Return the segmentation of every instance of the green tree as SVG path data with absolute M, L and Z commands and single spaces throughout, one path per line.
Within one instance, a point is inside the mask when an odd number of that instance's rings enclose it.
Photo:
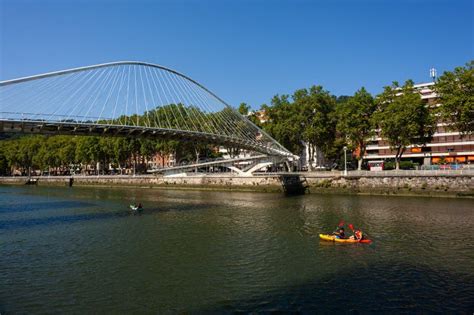
M 435 122 L 432 113 L 422 100 L 420 94 L 415 91 L 413 81 L 408 80 L 401 88 L 397 82 L 384 88 L 384 92 L 377 97 L 378 110 L 375 115 L 376 121 L 381 131 L 381 136 L 388 141 L 391 149 L 395 151 L 396 168 L 398 171 L 400 164 L 400 160 L 407 147 L 412 144 L 423 145 L 430 141 L 434 131 L 434 126 Z
M 245 116 L 249 114 L 250 106 L 243 102 L 239 105 L 239 106 L 238 110 L 240 114 L 244 115 Z
M 271 106 L 263 104 L 261 108 L 267 113 L 268 119 L 263 125 L 264 130 L 268 133 L 287 149 L 296 154 L 299 154 L 303 148 L 301 130 L 302 132 L 302 127 L 300 123 L 297 111 L 295 107 L 290 101 L 288 95 L 283 95 L 281 96 L 277 95 L 272 98 Z
M 8 173 L 10 174 L 14 171 L 12 170 L 18 166 L 19 166 L 19 160 L 18 151 L 19 145 L 17 140 L 7 140 L 3 142 L 2 147 L 2 152 L 7 162 L 8 169 Z
M 129 145 L 129 149 L 131 153 L 131 158 L 133 161 L 133 172 L 135 176 L 135 174 L 137 170 L 136 167 L 137 169 L 138 156 L 141 148 L 141 144 L 138 138 L 130 138 Z
M 139 153 L 142 159 L 141 163 L 142 165 L 141 167 L 142 171 L 146 172 L 146 168 L 145 161 L 151 159 L 153 155 L 157 153 L 156 146 L 156 140 L 149 139 L 147 138 L 143 138 L 145 139 L 140 139 L 140 149 Z
M 86 165 L 85 171 L 88 172 L 88 165 L 100 162 L 101 154 L 99 142 L 99 137 L 84 136 L 79 138 L 76 148 L 75 155 L 75 160 L 80 163 Z
M 48 146 L 48 142 L 44 141 L 38 151 L 33 158 L 33 163 L 38 166 L 39 170 L 45 170 L 45 169 L 55 165 L 55 152 Z
M 127 161 L 131 158 L 132 153 L 129 138 L 121 137 L 119 138 L 115 138 L 113 144 L 113 149 L 114 153 L 113 157 L 113 161 L 118 164 L 121 174 L 123 174 L 123 169 L 126 168 Z
M 3 176 L 7 175 L 10 173 L 9 166 L 9 162 L 6 155 L 6 151 L 8 146 L 7 143 L 9 142 L 5 141 L 0 141 L 0 175 Z
M 298 123 L 302 128 L 301 132 L 302 138 L 308 146 L 310 167 L 313 161 L 318 154 L 318 150 L 323 155 L 318 155 L 317 164 L 322 165 L 327 159 L 332 158 L 331 154 L 335 138 L 336 126 L 334 117 L 335 103 L 335 98 L 331 96 L 329 92 L 324 90 L 322 86 L 312 86 L 309 90 L 305 89 L 297 90 L 293 95 L 294 105 L 297 112 L 297 117 Z
M 448 125 L 451 130 L 459 131 L 461 135 L 472 134 L 474 131 L 474 60 L 472 60 L 463 67 L 457 67 L 452 71 L 445 72 L 437 81 L 434 88 L 439 96 L 441 105 L 439 111 L 443 120 L 452 123 Z
M 345 95 L 340 95 L 342 96 L 337 96 L 336 99 L 336 103 L 339 104 L 346 103 L 350 98 L 351 100 L 351 96 Z
M 73 136 L 59 136 L 58 141 L 60 143 L 60 147 L 58 149 L 58 158 L 60 162 L 61 166 L 69 168 L 70 165 L 74 165 L 75 163 L 75 154 L 77 141 L 77 137 Z
M 102 173 L 103 174 L 104 174 L 109 170 L 109 166 L 111 162 L 113 162 L 115 156 L 115 152 L 114 139 L 109 137 L 101 137 L 98 139 L 98 143 L 97 150 L 99 154 L 97 156 L 97 162 L 100 162 Z
M 159 151 L 162 161 L 162 165 L 165 165 L 165 157 L 171 155 L 171 154 L 175 156 L 176 156 L 176 152 L 178 147 L 180 146 L 180 142 L 172 140 L 160 140 L 162 141 L 157 141 L 155 146 L 157 151 L 158 153 Z
M 371 94 L 363 87 L 355 93 L 353 97 L 351 97 L 337 105 L 337 129 L 340 133 L 342 137 L 346 139 L 347 143 L 351 149 L 357 149 L 358 169 L 361 170 L 362 166 L 363 157 L 366 151 L 366 144 L 369 137 L 374 134 L 373 130 L 373 115 L 376 109 L 376 105 L 374 99 Z
M 23 137 L 18 140 L 18 144 L 17 159 L 21 168 L 29 175 L 32 168 L 39 166 L 36 159 L 33 159 L 38 152 L 41 147 L 43 142 L 45 138 L 42 136 L 32 136 L 30 137 Z

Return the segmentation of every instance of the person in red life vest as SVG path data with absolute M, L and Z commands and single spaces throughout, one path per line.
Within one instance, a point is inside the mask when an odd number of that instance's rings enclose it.
M 354 233 L 351 237 L 350 235 L 350 239 L 356 240 L 360 241 L 364 239 L 364 235 L 362 231 L 360 229 L 357 229 L 353 230 L 353 232 Z

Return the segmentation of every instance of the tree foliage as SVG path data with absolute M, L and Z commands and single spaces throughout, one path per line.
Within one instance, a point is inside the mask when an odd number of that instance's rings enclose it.
M 376 109 L 376 105 L 374 99 L 371 94 L 366 91 L 364 87 L 363 87 L 355 93 L 353 97 L 346 98 L 345 100 L 340 102 L 337 107 L 337 129 L 346 140 L 350 148 L 357 151 L 358 168 L 360 171 L 362 164 L 362 159 L 366 151 L 367 140 L 374 134 L 374 128 L 373 115 Z
M 310 165 L 312 164 L 314 157 L 318 154 L 317 149 L 323 154 L 317 158 L 317 164 L 322 165 L 326 159 L 332 158 L 332 151 L 336 135 L 335 105 L 336 105 L 335 99 L 328 91 L 324 90 L 322 86 L 312 86 L 309 90 L 305 89 L 297 90 L 293 95 L 294 102 L 299 115 L 297 116 L 299 124 L 302 128 L 301 133 L 303 141 L 308 145 Z
M 334 147 L 336 134 L 335 103 L 335 98 L 327 91 L 320 86 L 313 86 L 308 89 L 300 89 L 294 92 L 292 96 L 286 95 L 278 95 L 274 96 L 271 102 L 271 106 L 263 105 L 261 110 L 265 112 L 268 117 L 268 121 L 262 124 L 263 128 L 273 137 L 289 150 L 295 154 L 300 155 L 306 143 L 309 149 L 309 159 L 311 163 L 317 152 L 322 152 L 323 156 L 317 157 L 317 162 L 321 164 L 324 160 L 324 157 L 330 158 L 334 157 Z
M 178 159 L 183 159 L 189 161 L 196 159 L 200 156 L 210 156 L 212 153 L 208 145 L 202 144 L 196 144 L 190 141 L 183 143 L 172 140 L 141 138 L 76 136 L 35 136 L 28 135 L 0 141 L 0 175 L 6 175 L 11 174 L 13 169 L 19 170 L 23 175 L 28 175 L 30 168 L 57 174 L 67 174 L 77 170 L 85 174 L 92 172 L 96 174 L 99 170 L 104 174 L 110 165 L 121 173 L 126 169 L 131 170 L 135 168 L 139 172 L 146 172 L 146 160 L 157 154 L 161 155 L 163 164 L 165 156 L 172 154 Z
M 239 113 L 245 116 L 249 114 L 250 106 L 243 102 L 239 105 L 238 109 Z
M 424 145 L 430 141 L 435 129 L 435 122 L 433 114 L 429 107 L 422 101 L 420 94 L 415 91 L 413 81 L 409 80 L 401 87 L 396 81 L 390 86 L 385 87 L 383 93 L 379 95 L 377 100 L 378 110 L 375 116 L 383 138 L 386 139 L 390 146 L 396 153 L 395 157 L 397 170 L 399 166 L 400 159 L 409 144 Z
M 474 133 L 474 59 L 462 67 L 457 67 L 452 71 L 445 72 L 437 81 L 435 85 L 435 90 L 439 95 L 441 105 L 439 111 L 444 121 L 452 124 L 448 125 L 450 129 L 458 131 L 463 135 Z
M 275 95 L 271 101 L 271 106 L 262 105 L 262 109 L 267 113 L 268 121 L 263 126 L 268 133 L 287 149 L 296 154 L 300 153 L 302 149 L 302 145 L 301 126 L 298 120 L 298 113 L 296 108 L 293 103 L 291 103 L 288 95 Z

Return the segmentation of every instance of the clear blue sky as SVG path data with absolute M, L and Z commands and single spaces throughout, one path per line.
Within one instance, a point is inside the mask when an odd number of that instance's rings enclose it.
M 268 103 L 273 95 L 292 93 L 295 89 L 320 84 L 336 95 L 351 94 L 362 85 L 375 94 L 394 80 L 403 81 L 410 78 L 417 82 L 429 81 L 429 68 L 435 66 L 439 72 L 461 65 L 474 58 L 474 0 L 432 0 L 389 1 L 377 0 L 343 1 L 263 1 L 227 0 L 127 1 L 95 0 L 83 1 L 0 0 L 0 80 L 86 65 L 119 60 L 139 60 L 161 64 L 185 73 L 206 86 L 234 106 L 244 101 L 257 108 L 263 103 Z

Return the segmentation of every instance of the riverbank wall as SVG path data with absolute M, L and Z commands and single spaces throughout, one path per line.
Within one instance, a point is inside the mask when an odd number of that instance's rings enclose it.
M 432 175 L 415 174 L 405 175 L 355 175 L 343 176 L 338 174 L 316 173 L 288 173 L 286 174 L 274 174 L 245 177 L 228 174 L 191 175 L 180 177 L 169 177 L 149 175 L 145 176 L 54 176 L 24 177 L 0 177 L 0 184 L 15 185 L 23 185 L 27 184 L 55 186 L 72 186 L 133 187 L 171 189 L 191 189 L 241 191 L 269 192 L 330 193 L 357 194 L 392 195 L 415 195 L 445 197 L 459 197 L 474 198 L 474 174 L 454 174 Z

